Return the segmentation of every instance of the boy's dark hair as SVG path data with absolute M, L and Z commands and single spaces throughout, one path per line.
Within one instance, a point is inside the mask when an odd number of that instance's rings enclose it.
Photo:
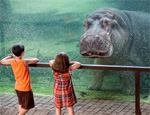
M 68 68 L 69 70 L 70 63 L 68 55 L 64 52 L 61 52 L 57 54 L 54 62 L 52 66 L 52 70 L 55 72 L 62 73 L 68 72 Z
M 12 51 L 15 56 L 21 56 L 22 52 L 24 52 L 24 45 L 19 43 L 12 46 Z

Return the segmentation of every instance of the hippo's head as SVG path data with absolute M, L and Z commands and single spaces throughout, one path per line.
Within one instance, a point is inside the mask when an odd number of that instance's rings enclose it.
M 124 14 L 121 14 L 119 11 L 120 10 L 112 9 L 99 9 L 93 13 L 92 14 L 87 16 L 86 20 L 84 22 L 84 28 L 85 26 L 84 33 L 80 39 L 80 54 L 84 57 L 109 57 L 114 53 L 112 52 L 117 52 L 121 51 L 121 50 L 124 45 L 126 41 L 127 35 L 127 29 L 126 24 L 123 18 L 125 17 Z

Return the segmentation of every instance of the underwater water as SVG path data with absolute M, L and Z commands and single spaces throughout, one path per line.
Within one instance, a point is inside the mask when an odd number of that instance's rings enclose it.
M 49 62 L 49 60 L 54 59 L 57 53 L 62 52 L 66 52 L 69 56 L 70 60 L 74 61 L 78 61 L 84 64 L 93 64 L 95 59 L 93 58 L 83 58 L 80 53 L 80 37 L 84 32 L 84 28 L 83 23 L 86 18 L 86 16 L 92 13 L 96 10 L 100 8 L 115 8 L 121 10 L 135 11 L 146 12 L 150 15 L 150 4 L 149 0 L 81 0 L 44 0 L 0 0 L 0 60 L 6 56 L 12 54 L 11 47 L 13 44 L 20 43 L 24 44 L 25 48 L 25 54 L 24 58 L 31 57 L 35 57 L 39 58 L 40 62 Z M 89 91 L 87 87 L 91 84 L 94 79 L 95 73 L 98 73 L 98 70 L 74 70 L 72 76 L 76 91 L 80 97 L 99 98 L 101 99 L 99 91 L 90 90 Z M 38 86 L 35 85 L 41 85 L 42 89 L 36 92 L 43 94 L 49 94 L 49 90 L 45 89 L 49 86 L 52 87 L 54 78 L 50 68 L 35 68 L 31 67 L 30 70 L 31 76 L 31 80 L 35 88 L 35 93 Z M 123 83 L 118 76 L 121 72 L 115 72 L 109 71 L 110 74 L 106 74 L 103 82 L 102 89 L 105 92 L 111 92 L 115 95 L 122 94 Z M 11 67 L 0 66 L 0 80 L 1 88 L 5 85 L 9 87 L 10 84 L 14 84 L 15 80 Z M 145 84 L 141 90 L 141 93 L 148 95 L 150 94 L 149 90 L 150 84 L 150 76 L 148 72 L 145 78 L 141 81 L 145 83 Z M 3 92 L 13 92 L 13 90 L 8 90 L 4 88 L 4 90 L 0 89 Z M 109 95 L 107 98 L 110 99 L 115 99 Z M 96 97 L 92 97 L 93 93 L 95 93 Z M 145 56 L 150 56 L 146 54 L 145 52 Z M 46 92 L 42 92 L 43 89 Z M 113 75 L 110 73 L 115 73 Z

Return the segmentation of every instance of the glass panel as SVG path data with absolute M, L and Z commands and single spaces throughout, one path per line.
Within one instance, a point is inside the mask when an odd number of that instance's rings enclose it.
M 84 64 L 94 64 L 119 65 L 146 66 L 150 66 L 149 51 L 149 36 L 150 24 L 149 20 L 150 7 L 149 0 L 63 0 L 1 0 L 0 3 L 0 59 L 1 59 L 8 55 L 12 54 L 11 49 L 12 45 L 18 43 L 24 44 L 25 48 L 25 54 L 24 58 L 31 57 L 35 57 L 39 58 L 40 62 L 49 62 L 49 60 L 54 59 L 58 52 L 66 52 L 69 56 L 70 60 L 74 61 L 78 61 Z M 137 12 L 134 14 L 127 13 L 126 17 L 119 17 L 120 19 L 124 19 L 129 18 L 129 22 L 118 21 L 119 26 L 111 25 L 113 29 L 117 31 L 116 33 L 110 37 L 117 35 L 119 31 L 123 33 L 119 35 L 127 35 L 122 37 L 123 38 L 132 36 L 134 41 L 130 42 L 126 42 L 127 44 L 122 51 L 127 51 L 118 55 L 115 51 L 118 46 L 122 47 L 122 43 L 116 42 L 120 44 L 115 45 L 114 50 L 115 59 L 110 63 L 105 63 L 106 59 L 104 62 L 100 63 L 101 60 L 97 60 L 97 58 L 83 58 L 80 53 L 80 38 L 84 32 L 84 28 L 83 23 L 87 16 L 92 13 L 96 10 L 100 8 L 106 8 L 110 7 L 118 9 L 122 12 L 122 10 L 133 11 Z M 134 97 L 134 72 L 110 71 L 104 71 L 104 73 L 100 70 L 83 70 L 81 69 L 73 71 L 72 79 L 78 97 L 85 98 L 93 98 L 104 99 L 127 100 L 132 101 Z M 43 68 L 31 67 L 30 69 L 32 85 L 35 93 L 46 94 L 52 95 L 54 77 L 51 71 L 51 68 Z M 13 93 L 15 80 L 12 70 L 11 66 L 0 66 L 0 92 Z M 141 75 L 141 99 L 147 102 L 149 101 L 150 75 L 149 73 L 144 74 L 144 71 Z M 129 28 L 128 25 L 124 34 L 121 29 L 124 27 L 123 23 L 131 24 Z M 136 39 L 142 37 L 142 44 L 136 44 Z M 136 21 L 138 18 L 133 17 L 136 16 L 141 18 L 138 23 Z M 140 31 L 135 38 L 135 34 L 139 28 Z M 130 56 L 128 58 L 124 58 L 125 53 Z M 147 17 L 143 16 L 146 11 L 147 13 Z M 135 26 L 139 23 L 144 26 Z M 128 30 L 134 32 L 131 34 L 128 33 Z M 97 27 L 100 23 L 96 23 L 98 24 L 92 27 Z M 143 12 L 138 14 L 138 11 Z M 125 98 L 126 95 L 131 95 Z M 94 30 L 88 31 L 90 32 Z M 116 16 L 113 21 L 115 20 Z M 137 52 L 139 53 L 132 53 Z

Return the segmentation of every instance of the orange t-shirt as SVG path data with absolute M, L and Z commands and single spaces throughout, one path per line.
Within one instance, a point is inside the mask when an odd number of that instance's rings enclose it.
M 16 82 L 15 85 L 15 89 L 21 91 L 29 91 L 33 88 L 31 88 L 30 79 L 29 67 L 25 67 L 23 59 L 22 59 L 18 61 L 14 60 L 11 61 L 12 68 L 14 73 Z

